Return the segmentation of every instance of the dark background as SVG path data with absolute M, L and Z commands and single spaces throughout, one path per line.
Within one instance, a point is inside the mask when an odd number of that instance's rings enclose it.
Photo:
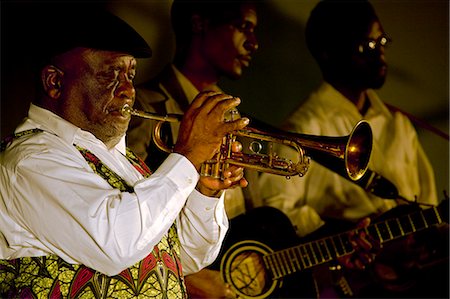
M 449 126 L 449 2 L 445 0 L 372 0 L 373 4 L 386 31 L 393 38 L 393 44 L 387 51 L 389 70 L 386 85 L 378 92 L 381 98 L 448 134 Z M 304 41 L 304 23 L 317 0 L 269 0 L 268 8 L 259 14 L 258 36 L 261 45 L 250 66 L 239 81 L 223 80 L 221 86 L 228 93 L 238 96 L 243 100 L 240 110 L 272 124 L 277 125 L 307 97 L 308 93 L 320 83 L 321 78 L 319 70 L 306 48 Z M 1 3 L 1 138 L 9 134 L 25 115 L 33 95 L 33 84 L 29 68 L 32 51 L 40 46 L 40 42 L 31 42 L 30 35 L 36 24 L 28 17 L 33 11 L 37 1 L 3 1 Z M 173 56 L 174 41 L 169 20 L 170 0 L 128 1 L 123 0 L 101 3 L 133 26 L 150 44 L 154 52 L 152 59 L 138 59 L 138 83 L 153 77 Z M 443 190 L 449 190 L 449 142 L 417 125 L 419 137 L 435 169 L 438 192 L 441 199 Z M 51 42 L 52 34 L 50 30 L 45 33 L 46 38 L 42 43 Z M 99 2 L 83 1 L 87 8 Z

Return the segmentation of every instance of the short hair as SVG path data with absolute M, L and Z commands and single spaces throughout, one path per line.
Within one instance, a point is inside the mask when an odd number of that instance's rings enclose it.
M 369 25 L 374 21 L 379 20 L 372 5 L 366 0 L 321 0 L 311 12 L 306 25 L 305 36 L 307 46 L 313 57 L 317 60 L 320 52 L 326 50 L 333 50 L 335 45 L 347 44 L 365 36 L 369 29 Z
M 189 41 L 192 34 L 192 25 L 191 27 L 192 16 L 197 14 L 201 17 L 209 19 L 211 22 L 212 26 L 218 26 L 229 22 L 240 17 L 240 9 L 243 4 L 248 3 L 252 3 L 256 5 L 259 1 L 255 0 L 178 0 L 174 0 L 171 9 L 171 19 L 172 27 L 176 37 L 177 42 L 180 41 Z

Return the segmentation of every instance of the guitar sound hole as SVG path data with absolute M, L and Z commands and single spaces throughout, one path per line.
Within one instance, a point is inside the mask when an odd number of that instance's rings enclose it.
M 223 258 L 221 268 L 224 280 L 226 283 L 230 284 L 240 298 L 251 298 L 253 299 L 266 298 L 274 291 L 278 285 L 278 281 L 272 279 L 271 275 L 264 263 L 263 257 L 272 251 L 265 245 L 255 241 L 246 241 L 237 243 L 228 250 Z
M 266 292 L 268 288 L 267 286 L 270 286 L 271 280 L 268 276 L 263 263 L 262 256 L 255 252 L 248 251 L 240 254 L 231 262 L 231 282 L 235 288 L 239 290 L 247 296 L 256 297 Z

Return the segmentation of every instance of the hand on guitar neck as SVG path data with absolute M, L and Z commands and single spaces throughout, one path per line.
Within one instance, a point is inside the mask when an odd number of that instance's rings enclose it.
M 438 207 L 422 209 L 417 205 L 402 205 L 387 212 L 377 219 L 374 228 L 367 230 L 380 235 L 381 243 L 387 243 L 376 256 L 376 260 L 366 270 L 345 268 L 335 269 L 330 268 L 332 281 L 323 281 L 322 288 L 327 291 L 333 284 L 338 293 L 350 288 L 351 296 L 362 297 L 370 296 L 382 298 L 387 297 L 407 297 L 422 298 L 447 297 L 448 291 L 446 284 L 448 280 L 448 199 L 444 199 Z M 348 286 L 340 287 L 343 279 Z M 344 297 L 350 297 L 347 293 Z
M 350 254 L 342 256 L 337 258 L 338 263 L 349 269 L 364 269 L 371 263 L 375 260 L 376 256 L 380 251 L 381 247 L 381 243 L 373 237 L 366 232 L 363 228 L 367 228 L 370 224 L 371 221 L 368 217 L 363 219 L 359 222 L 357 226 L 358 230 L 349 231 L 348 235 L 349 241 L 353 248 L 354 252 Z

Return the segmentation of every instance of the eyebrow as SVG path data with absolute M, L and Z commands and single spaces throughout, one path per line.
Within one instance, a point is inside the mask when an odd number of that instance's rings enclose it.
M 128 68 L 135 69 L 136 69 L 137 63 L 137 61 L 133 58 L 129 61 L 119 60 L 118 57 L 116 57 L 109 59 L 105 60 L 103 64 L 106 66 L 108 70 L 120 68 L 122 70 L 124 70 Z

